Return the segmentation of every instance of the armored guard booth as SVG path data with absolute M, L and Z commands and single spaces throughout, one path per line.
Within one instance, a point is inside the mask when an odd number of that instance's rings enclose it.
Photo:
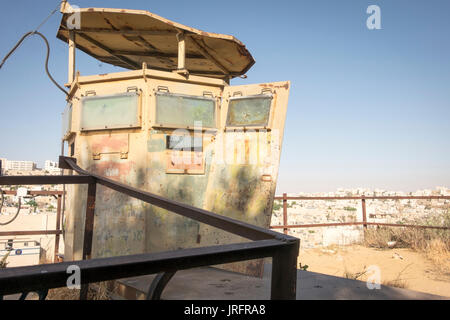
M 78 165 L 88 171 L 170 199 L 263 227 L 269 228 L 277 178 L 290 82 L 282 82 L 232 86 L 229 81 L 236 77 L 244 77 L 255 61 L 243 43 L 232 36 L 205 32 L 173 22 L 147 11 L 97 8 L 74 9 L 66 1 L 61 5 L 62 19 L 57 37 L 69 44 L 69 82 L 70 93 L 63 117 L 63 139 L 67 144 L 66 155 L 76 158 Z M 98 185 L 96 200 L 92 258 L 155 252 L 210 245 L 242 242 L 239 237 L 175 214 Z M 83 225 L 86 209 L 86 185 L 67 185 L 65 233 L 65 260 L 81 259 L 83 243 Z M 82 75 L 75 71 L 75 58 L 76 48 L 103 62 L 130 70 L 110 74 Z M 225 266 L 229 269 L 251 275 L 261 275 L 263 263 L 259 259 Z

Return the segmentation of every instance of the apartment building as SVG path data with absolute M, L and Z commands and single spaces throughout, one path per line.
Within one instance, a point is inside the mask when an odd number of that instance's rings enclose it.
M 50 172 L 50 173 L 55 172 L 59 172 L 62 170 L 58 168 L 58 163 L 50 160 L 46 160 L 44 164 L 44 170 Z
M 36 169 L 36 163 L 32 161 L 22 161 L 8 160 L 5 158 L 0 158 L 2 171 L 3 174 L 6 170 L 25 171 L 31 171 Z

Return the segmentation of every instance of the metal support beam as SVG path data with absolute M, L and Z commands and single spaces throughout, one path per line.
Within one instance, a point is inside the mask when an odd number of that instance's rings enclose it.
M 443 230 L 450 230 L 450 227 L 434 226 L 417 225 L 401 224 L 380 223 L 376 222 L 348 222 L 346 223 L 333 223 L 311 224 L 293 225 L 271 226 L 270 229 L 282 229 L 286 228 L 290 229 L 295 228 L 307 228 L 324 227 L 347 226 L 356 226 L 360 225 L 375 226 L 399 227 L 408 228 L 432 229 Z
M 75 79 L 76 65 L 75 61 L 76 57 L 76 44 L 75 39 L 76 41 L 76 35 L 74 31 L 69 31 L 69 37 L 68 41 L 69 49 L 68 70 L 68 84 L 72 84 Z
M 56 225 L 56 230 L 60 230 L 61 216 L 61 203 L 62 197 L 63 196 L 59 195 L 57 197 L 57 206 Z M 56 234 L 55 237 L 54 256 L 54 260 L 55 264 L 58 260 L 58 257 L 57 257 L 59 249 L 60 234 Z
M 287 194 L 285 193 L 283 193 L 283 225 L 286 226 L 288 225 L 287 212 Z M 288 229 L 286 228 L 283 229 L 284 233 L 284 234 L 288 234 Z
M 177 31 L 167 30 L 166 31 L 162 30 L 129 30 L 121 29 L 123 30 L 118 30 L 103 28 L 83 28 L 83 30 L 75 30 L 75 32 L 85 34 L 99 34 L 97 33 L 114 34 L 129 35 L 152 36 L 156 35 L 159 36 L 169 36 L 174 35 L 178 32 Z
M 16 236 L 25 235 L 55 235 L 62 234 L 62 231 L 60 230 L 35 230 L 33 231 L 0 231 L 0 236 L 13 236 L 18 235 Z
M 0 176 L 0 185 L 33 185 L 56 184 L 87 184 L 96 180 L 90 176 L 76 175 L 68 175 L 66 176 Z
M 92 247 L 93 232 L 94 222 L 95 207 L 96 193 L 96 183 L 91 183 L 88 185 L 87 200 L 86 208 L 85 225 L 84 231 L 83 254 L 83 260 L 91 259 Z
M 68 275 L 67 268 L 72 265 L 77 265 L 81 272 L 81 284 L 105 281 L 156 273 L 164 271 L 170 272 L 204 266 L 248 260 L 273 256 L 277 252 L 284 248 L 287 244 L 283 241 L 271 239 L 247 243 L 243 243 L 179 250 L 149 254 L 144 254 L 76 261 L 70 261 L 54 264 L 50 264 L 22 267 L 15 267 L 3 269 L 0 273 L 0 295 L 4 295 L 39 290 L 46 288 L 66 287 Z
M 290 196 L 286 198 L 289 200 L 362 200 L 363 198 L 367 200 L 417 200 L 446 199 L 450 199 L 450 196 L 346 196 L 326 197 L 304 196 Z M 274 199 L 277 200 L 281 200 L 284 199 L 280 196 L 275 196 Z
M 64 191 L 50 190 L 28 190 L 28 194 L 32 196 L 52 196 L 56 197 L 64 194 Z M 17 193 L 17 191 L 13 190 L 3 190 L 3 193 L 6 195 L 16 195 Z
M 142 52 L 142 51 L 119 50 L 113 50 L 112 52 L 116 55 L 134 56 L 141 57 L 145 57 L 166 58 L 178 58 L 178 53 L 166 53 L 151 51 Z M 200 59 L 205 60 L 204 56 L 203 55 L 195 54 L 188 54 L 186 53 L 185 57 L 191 59 Z
M 186 52 L 185 33 L 181 32 L 177 34 L 178 46 L 178 64 L 177 73 L 183 74 L 186 75 L 188 74 L 188 70 L 186 68 Z
M 289 245 L 281 248 L 276 252 L 272 259 L 271 297 L 272 300 L 296 300 L 297 274 L 297 260 L 299 249 L 299 239 L 289 241 Z
M 83 251 L 82 256 L 83 260 L 88 260 L 91 258 L 92 250 L 93 235 L 94 219 L 95 209 L 96 187 L 96 183 L 90 183 L 88 186 L 87 199 L 85 221 L 84 236 L 83 247 Z M 80 300 L 86 300 L 88 292 L 89 287 L 88 283 L 81 286 L 80 296 Z
M 366 199 L 364 198 L 362 198 L 362 217 L 364 229 L 367 229 L 367 225 L 366 208 Z

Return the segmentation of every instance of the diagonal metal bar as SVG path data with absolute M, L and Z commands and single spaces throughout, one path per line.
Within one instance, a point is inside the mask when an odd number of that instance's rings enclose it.
M 108 187 L 119 192 L 123 193 L 135 198 L 149 203 L 181 215 L 223 230 L 243 237 L 252 240 L 277 239 L 292 240 L 296 238 L 285 235 L 234 219 L 217 214 L 172 200 L 147 192 L 138 189 L 98 175 L 90 173 L 78 167 L 72 158 L 61 157 L 72 169 L 80 174 L 90 175 L 96 179 L 97 183 Z
M 57 184 L 86 184 L 96 181 L 92 177 L 88 176 L 70 175 L 65 176 L 0 176 L 0 185 L 24 185 Z
M 0 236 L 6 236 L 25 235 L 58 235 L 62 234 L 62 230 L 33 230 L 31 231 L 2 231 L 0 232 Z
M 248 243 L 242 243 L 163 252 L 148 254 L 144 254 L 76 261 L 72 261 L 54 264 L 48 264 L 32 266 L 8 268 L 0 270 L 0 295 L 3 295 L 40 290 L 66 286 L 68 278 L 71 274 L 66 273 L 69 267 L 75 265 L 80 268 L 81 278 L 81 284 L 104 281 L 156 273 L 163 271 L 170 272 L 204 266 L 241 261 L 274 256 L 280 249 L 294 245 L 278 240 L 262 240 Z

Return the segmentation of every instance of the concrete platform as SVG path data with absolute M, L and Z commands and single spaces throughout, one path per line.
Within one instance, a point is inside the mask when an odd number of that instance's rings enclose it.
M 271 264 L 266 264 L 263 279 L 256 278 L 208 267 L 180 271 L 176 273 L 163 292 L 162 299 L 169 300 L 263 300 L 270 299 L 270 286 Z M 379 289 L 368 290 L 365 282 L 336 277 L 307 271 L 297 270 L 297 300 L 399 300 L 419 299 L 424 300 L 450 300 L 450 298 L 403 289 L 383 286 Z M 119 290 L 120 296 L 126 299 L 144 299 L 151 282 L 156 275 L 148 275 L 139 277 L 118 280 L 120 285 Z
M 168 300 L 270 300 L 270 286 L 271 264 L 266 264 L 263 278 L 248 277 L 240 274 L 209 267 L 190 269 L 177 272 L 165 289 L 161 299 Z M 297 300 L 424 300 L 450 300 L 450 297 L 445 297 L 404 289 L 383 286 L 379 289 L 368 290 L 365 282 L 305 271 L 297 270 Z M 112 300 L 128 300 L 144 299 L 150 284 L 156 275 L 147 275 L 145 276 L 122 279 L 117 281 L 119 285 L 116 292 L 112 295 Z M 4 300 L 17 300 L 21 294 L 4 296 Z M 31 296 L 27 299 L 37 299 Z

